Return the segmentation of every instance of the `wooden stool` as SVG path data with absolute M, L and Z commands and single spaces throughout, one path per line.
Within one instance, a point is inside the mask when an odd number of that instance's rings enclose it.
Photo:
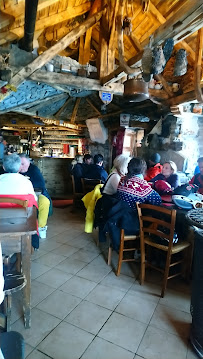
M 23 274 L 16 271 L 12 271 L 14 272 L 8 272 L 4 277 L 4 288 L 5 296 L 3 304 L 4 308 L 5 319 L 5 330 L 10 332 L 11 328 L 11 317 L 12 297 L 12 293 L 14 293 L 24 288 L 27 282 L 25 277 Z
M 122 262 L 134 262 L 138 261 L 134 258 L 134 253 L 137 248 L 136 248 L 135 244 L 135 240 L 139 240 L 139 235 L 125 235 L 124 230 L 125 229 L 121 229 L 121 235 L 119 253 L 118 263 L 116 273 L 117 276 L 121 275 L 120 274 Z M 108 252 L 108 265 L 112 264 L 111 263 L 112 251 L 113 250 L 110 244 Z M 124 259 L 124 252 L 129 252 L 127 253 L 133 252 L 133 258 L 128 258 Z M 128 244 L 128 247 L 125 247 L 125 242 L 129 243 Z

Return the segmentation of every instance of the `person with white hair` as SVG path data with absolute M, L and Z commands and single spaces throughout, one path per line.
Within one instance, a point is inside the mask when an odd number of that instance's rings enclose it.
M 38 198 L 37 197 L 34 191 L 34 189 L 30 180 L 19 173 L 18 173 L 20 169 L 21 164 L 21 160 L 18 154 L 14 153 L 9 155 L 4 156 L 3 163 L 3 167 L 6 173 L 0 175 L 0 194 L 3 195 L 22 195 L 31 194 L 33 195 L 36 200 Z
M 120 181 L 121 177 L 125 176 L 127 172 L 127 167 L 130 160 L 130 157 L 123 154 L 121 154 L 114 159 L 113 164 L 113 170 L 109 176 L 108 177 L 104 186 L 103 194 L 110 195 L 114 195 L 117 191 L 118 185 Z

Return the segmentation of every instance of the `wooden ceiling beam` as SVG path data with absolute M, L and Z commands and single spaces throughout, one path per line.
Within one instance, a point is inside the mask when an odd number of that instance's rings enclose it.
M 201 80 L 202 72 L 202 60 L 203 42 L 203 28 L 202 28 L 198 30 L 197 42 L 196 47 L 196 56 L 194 68 L 194 82 L 195 80 L 194 87 L 197 101 L 201 103 L 203 103 L 203 96 L 200 84 Z
M 178 105 L 186 102 L 190 102 L 196 100 L 196 94 L 194 90 L 192 91 L 191 91 L 181 95 L 168 99 L 165 103 L 163 101 L 163 104 L 172 106 L 174 105 Z M 201 92 L 203 88 L 203 83 L 200 84 Z
M 84 51 L 84 64 L 85 64 L 89 63 L 90 57 L 91 43 L 92 31 L 92 27 L 88 29 L 85 36 Z M 88 15 L 88 18 L 95 13 L 101 8 L 102 4 L 101 0 L 95 0 L 92 6 Z
M 198 0 L 192 0 L 194 1 L 187 0 L 174 15 L 170 18 L 157 29 L 153 34 L 154 39 L 153 42 L 153 46 L 159 45 L 163 43 L 166 39 L 170 37 L 174 39 L 175 44 L 181 41 L 185 37 L 190 35 L 197 30 L 202 27 L 203 11 L 203 4 Z M 104 78 L 101 83 L 106 84 L 112 81 L 116 81 L 125 75 L 122 68 L 119 66 L 116 70 Z M 144 51 L 140 51 L 140 52 L 130 59 L 127 63 L 130 66 L 134 65 L 141 60 Z M 143 49 L 149 42 L 149 38 L 141 43 Z M 190 28 L 188 28 L 188 24 L 190 24 Z
M 95 107 L 91 100 L 87 97 L 86 100 L 87 102 L 94 110 L 100 117 L 101 113 L 96 107 L 96 105 Z
M 106 91 L 120 95 L 123 95 L 124 89 L 124 85 L 119 83 L 115 84 L 111 84 L 106 86 L 101 85 L 99 80 L 93 79 L 88 78 L 79 76 L 75 76 L 71 74 L 43 72 L 44 71 L 37 71 L 31 75 L 29 79 L 39 82 L 46 83 L 52 85 L 56 85 L 56 84 L 69 86 L 77 88 L 86 90 L 99 91 Z
M 63 11 L 57 14 L 52 15 L 48 17 L 46 17 L 36 21 L 35 27 L 35 31 L 42 30 L 46 29 L 48 27 L 53 26 L 81 15 L 82 15 L 90 10 L 91 6 L 91 2 L 87 2 L 85 3 L 75 7 L 68 7 L 68 10 Z M 14 24 L 10 30 L 10 31 L 20 38 L 24 37 L 24 26 L 13 28 Z
M 70 96 L 65 102 L 61 108 L 53 115 L 58 119 L 58 118 L 63 111 L 65 110 L 72 99 Z
M 86 20 L 81 24 L 75 28 L 69 33 L 46 51 L 39 56 L 32 62 L 28 65 L 22 68 L 17 74 L 13 76 L 10 82 L 14 87 L 18 87 L 22 82 L 38 69 L 40 68 L 49 61 L 57 54 L 64 49 L 74 41 L 77 39 L 87 31 L 87 29 L 94 25 L 98 21 L 99 21 L 103 13 L 104 9 L 93 15 L 87 20 Z M 2 100 L 9 95 L 10 91 L 9 91 L 3 96 Z
M 195 60 L 195 53 L 192 48 L 188 45 L 186 41 L 182 40 L 184 41 L 180 41 L 178 44 L 174 45 L 176 46 L 174 47 L 178 49 L 183 48 L 187 51 L 188 55 L 188 59 L 189 63 L 193 65 Z M 149 9 L 151 13 L 160 23 L 160 24 L 164 24 L 167 20 L 159 11 L 153 4 L 150 0 Z
M 71 121 L 70 121 L 73 125 L 75 122 L 78 110 L 80 104 L 81 98 L 76 98 L 76 99 L 73 110 L 71 117 Z
M 108 40 L 109 33 L 108 35 L 109 30 L 107 26 L 108 22 L 108 18 L 107 9 L 106 9 L 101 18 L 100 23 L 99 43 L 99 73 L 100 79 L 104 79 L 103 78 L 108 75 Z M 103 2 L 103 4 L 107 5 L 107 0 L 102 0 Z

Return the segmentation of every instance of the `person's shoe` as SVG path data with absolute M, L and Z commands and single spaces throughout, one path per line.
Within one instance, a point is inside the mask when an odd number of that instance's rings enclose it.
M 39 227 L 38 229 L 40 238 L 42 239 L 46 239 L 47 226 L 43 226 L 45 227 Z

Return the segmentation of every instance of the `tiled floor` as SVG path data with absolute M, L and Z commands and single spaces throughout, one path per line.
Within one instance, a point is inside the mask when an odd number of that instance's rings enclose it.
M 117 263 L 117 256 L 114 252 L 111 268 L 105 262 L 106 246 L 98 248 L 95 243 L 97 233 L 89 234 L 84 234 L 84 221 L 81 215 L 71 213 L 71 208 L 65 209 L 54 209 L 54 215 L 49 219 L 48 234 L 48 239 L 41 243 L 39 252 L 35 252 L 32 257 L 32 324 L 31 329 L 25 330 L 23 325 L 21 299 L 21 293 L 15 293 L 12 312 L 12 330 L 17 330 L 23 334 L 26 345 L 26 354 L 28 359 L 105 359 L 136 359 L 140 358 L 151 359 L 192 359 L 196 358 L 188 342 L 191 319 L 190 312 L 190 288 L 180 278 L 169 281 L 167 292 L 164 298 L 160 299 L 160 289 L 161 277 L 155 272 L 148 272 L 147 281 L 142 287 L 138 283 L 139 267 L 122 264 L 121 276 L 116 277 L 112 269 Z

